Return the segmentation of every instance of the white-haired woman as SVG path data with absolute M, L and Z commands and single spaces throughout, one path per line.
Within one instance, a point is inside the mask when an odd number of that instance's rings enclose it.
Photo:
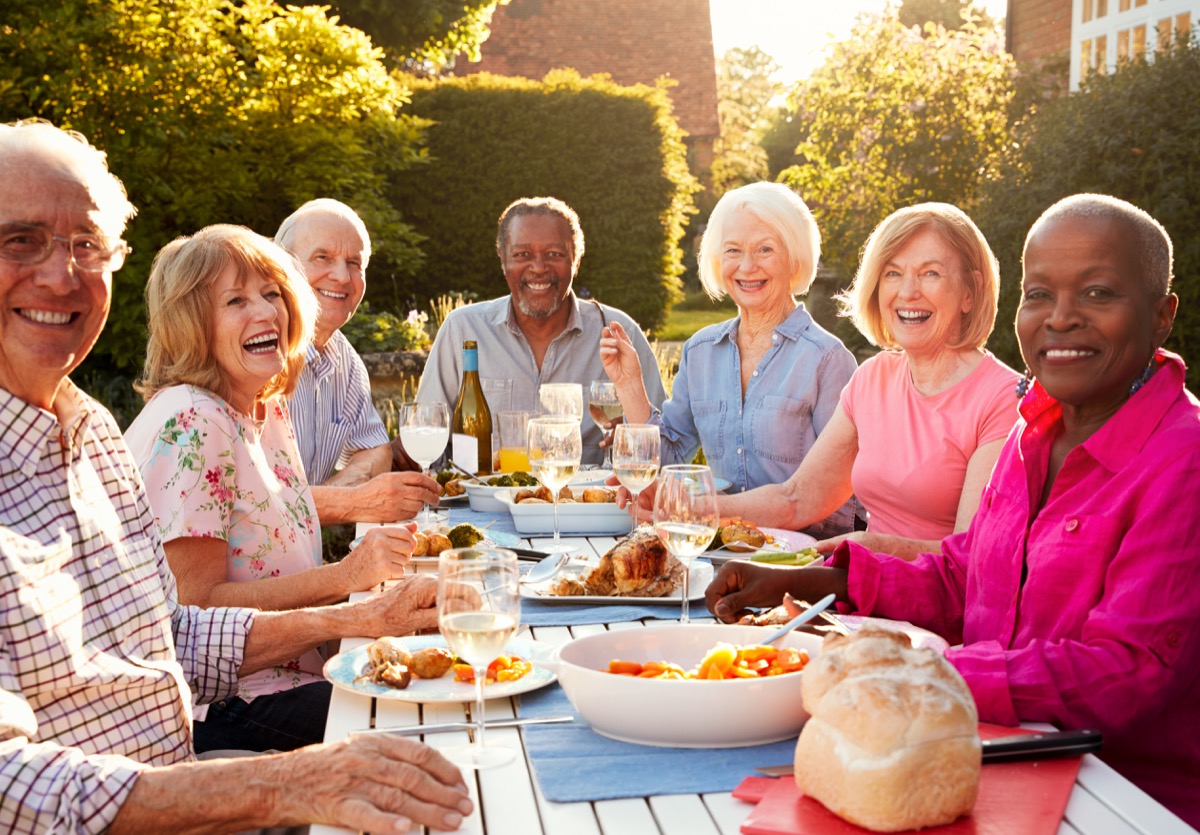
M 701 244 L 700 277 L 706 292 L 716 300 L 728 294 L 739 309 L 736 318 L 701 329 L 684 346 L 671 398 L 654 411 L 644 389 L 637 354 L 619 324 L 605 330 L 599 351 L 607 373 L 616 385 L 627 421 L 657 423 L 662 430 L 662 464 L 687 463 L 701 447 L 716 476 L 730 481 L 734 493 L 785 481 L 798 467 L 836 411 L 840 393 L 855 371 L 856 361 L 840 340 L 819 326 L 796 296 L 807 292 L 815 276 L 820 252 L 820 234 L 809 208 L 794 192 L 780 184 L 763 182 L 726 192 L 714 208 Z M 803 529 L 819 537 L 845 533 L 853 527 L 853 504 L 848 495 L 819 518 L 807 520 Z

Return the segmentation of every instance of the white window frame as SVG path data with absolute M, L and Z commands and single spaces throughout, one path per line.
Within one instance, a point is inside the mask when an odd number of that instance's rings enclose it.
M 1200 21 L 1200 0 L 1150 0 L 1142 6 L 1133 5 L 1137 0 L 1132 0 L 1130 10 L 1119 11 L 1120 5 L 1119 0 L 1108 0 L 1108 12 L 1103 18 L 1094 18 L 1086 24 L 1082 22 L 1084 0 L 1072 0 L 1072 14 L 1070 59 L 1070 91 L 1078 90 L 1083 74 L 1080 53 L 1084 41 L 1094 42 L 1099 37 L 1106 37 L 1105 72 L 1110 73 L 1117 68 L 1117 37 L 1119 32 L 1129 30 L 1139 25 L 1146 25 L 1146 53 L 1151 59 L 1158 47 L 1158 22 L 1168 16 L 1173 20 L 1178 14 L 1191 12 L 1193 32 Z M 1093 9 L 1097 3 L 1093 0 Z

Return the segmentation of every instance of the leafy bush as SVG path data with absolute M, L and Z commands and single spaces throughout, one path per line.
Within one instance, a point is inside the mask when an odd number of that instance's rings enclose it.
M 406 318 L 402 319 L 389 311 L 371 312 L 368 303 L 364 301 L 354 316 L 340 329 L 358 353 L 368 353 L 408 351 L 427 349 L 432 344 L 427 327 L 429 320 L 428 313 L 410 310 Z
M 392 201 L 425 239 L 426 266 L 419 271 L 397 264 L 397 270 L 409 276 L 406 291 L 410 297 L 432 298 L 453 288 L 492 298 L 508 292 L 495 253 L 496 222 L 504 207 L 521 196 L 552 195 L 564 200 L 579 213 L 587 245 L 575 288 L 623 309 L 649 329 L 662 322 L 669 302 L 677 295 L 682 267 L 679 242 L 698 187 L 687 168 L 684 144 L 664 87 L 620 86 L 602 75 L 584 79 L 572 70 L 555 70 L 541 82 L 482 74 L 433 82 L 411 79 L 411 114 L 434 121 L 427 134 L 432 164 L 400 172 L 393 178 Z M 370 300 L 390 307 L 402 299 L 375 287 Z
M 1175 248 L 1175 291 L 1180 297 L 1179 311 L 1167 348 L 1181 354 L 1194 369 L 1200 361 L 1200 204 L 1194 197 L 1200 190 L 1200 73 L 1200 49 L 1194 41 L 1148 63 L 1141 60 L 1110 75 L 1092 75 L 1078 93 L 1044 102 L 1018 127 L 1012 150 L 996 179 L 985 185 L 983 203 L 974 216 L 999 257 L 1003 275 L 998 326 L 989 345 L 993 351 L 1016 368 L 1023 367 L 1012 326 L 1019 297 L 1020 259 L 1026 233 L 1038 216 L 1055 201 L 1076 192 L 1108 193 L 1139 206 L 1160 221 L 1171 235 Z

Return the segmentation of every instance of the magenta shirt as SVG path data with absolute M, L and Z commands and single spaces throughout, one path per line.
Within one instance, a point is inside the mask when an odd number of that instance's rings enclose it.
M 1065 728 L 1098 727 L 1105 736 L 1102 758 L 1193 826 L 1200 826 L 1200 402 L 1183 387 L 1185 370 L 1180 357 L 1160 350 L 1158 372 L 1099 431 L 1069 453 L 1043 509 L 1037 509 L 1061 415 L 1060 405 L 1036 384 L 1021 405 L 1022 418 L 1005 444 L 970 530 L 943 540 L 943 555 L 927 554 L 910 563 L 851 544 L 838 549 L 834 563 L 849 568 L 850 597 L 858 611 L 911 621 L 964 644 L 945 653 L 971 686 L 982 720 L 1004 724 L 1040 720 Z

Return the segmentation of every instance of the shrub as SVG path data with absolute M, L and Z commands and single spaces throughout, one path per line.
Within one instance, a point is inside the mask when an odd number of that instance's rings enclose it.
M 410 310 L 406 318 L 402 319 L 389 311 L 372 312 L 364 300 L 354 316 L 341 328 L 342 332 L 358 353 L 368 353 L 426 350 L 431 344 L 428 328 L 429 317 L 427 313 Z
M 1194 368 L 1200 357 L 1200 205 L 1194 197 L 1200 190 L 1200 78 L 1200 47 L 1194 42 L 1157 57 L 1153 63 L 1138 61 L 1109 76 L 1093 75 L 1078 93 L 1045 102 L 1017 127 L 1016 141 L 997 179 L 985 185 L 983 203 L 974 216 L 1000 259 L 1003 275 L 998 326 L 988 346 L 999 356 L 1017 368 L 1023 367 L 1012 326 L 1019 297 L 1020 259 L 1026 233 L 1041 212 L 1058 199 L 1081 191 L 1111 194 L 1139 206 L 1160 221 L 1171 235 L 1175 248 L 1175 291 L 1180 297 L 1179 311 L 1167 348 L 1181 354 Z
M 393 177 L 392 201 L 423 237 L 426 266 L 418 271 L 396 266 L 408 278 L 407 297 L 432 298 L 451 290 L 470 291 L 488 299 L 508 292 L 495 253 L 496 222 L 505 205 L 522 196 L 551 195 L 564 200 L 580 214 L 587 247 L 574 288 L 625 310 L 647 329 L 659 325 L 678 290 L 682 264 L 679 244 L 698 186 L 687 168 L 684 144 L 664 87 L 619 86 L 603 75 L 584 79 L 572 70 L 555 70 L 541 82 L 482 74 L 438 81 L 405 80 L 413 92 L 409 113 L 434 121 L 427 133 L 431 165 L 400 172 Z M 371 300 L 392 306 L 402 299 L 386 297 L 387 286 L 376 288 Z

